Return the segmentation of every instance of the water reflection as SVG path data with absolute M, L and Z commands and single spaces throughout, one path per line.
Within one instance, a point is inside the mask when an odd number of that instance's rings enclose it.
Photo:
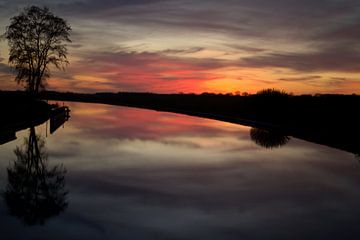
M 3 193 L 3 197 L 7 205 L 8 210 L 10 214 L 19 218 L 27 225 L 31 225 L 44 224 L 46 220 L 61 213 L 68 205 L 66 197 L 68 192 L 65 189 L 65 178 L 66 170 L 62 163 L 54 166 L 49 165 L 48 155 L 45 138 L 39 134 L 36 134 L 36 130 L 33 122 L 44 122 L 36 119 L 30 119 L 29 121 L 21 122 L 21 126 L 29 128 L 28 133 L 21 145 L 16 147 L 14 151 L 16 158 L 7 169 L 7 185 Z M 50 121 L 50 133 L 53 133 L 68 120 L 70 111 L 68 107 L 54 107 L 51 111 L 48 117 Z M 6 128 L 6 132 L 10 132 L 10 136 L 3 139 L 3 143 L 9 142 L 16 139 L 16 134 L 20 129 L 12 126 L 18 126 L 18 122 Z
M 48 156 L 45 145 L 45 139 L 41 136 L 36 134 L 34 126 L 29 129 L 29 136 L 24 141 L 23 146 L 17 146 L 14 151 L 16 159 L 7 170 L 8 178 L 8 183 L 4 194 L 4 198 L 9 210 L 10 214 L 19 218 L 27 225 L 44 224 L 47 219 L 64 211 L 68 204 L 66 198 L 68 192 L 65 189 L 65 176 L 66 170 L 63 165 L 58 165 L 51 167 L 48 164 Z
M 63 107 L 58 107 L 53 110 L 52 115 L 50 118 L 50 133 L 52 134 L 57 131 L 57 129 L 64 125 L 64 123 L 70 119 L 70 111 L 69 107 L 65 106 L 61 106 Z
M 48 157 L 46 162 L 55 166 L 65 164 L 68 171 L 62 175 L 66 180 L 66 186 L 58 191 L 60 195 L 68 190 L 71 194 L 65 194 L 63 203 L 69 204 L 65 211 L 43 217 L 44 226 L 26 227 L 16 218 L 5 213 L 6 209 L 5 201 L 0 201 L 0 222 L 2 238 L 9 239 L 72 239 L 75 231 L 77 239 L 234 239 L 359 239 L 360 231 L 357 227 L 360 211 L 357 207 L 360 199 L 360 178 L 358 165 L 351 154 L 292 138 L 286 146 L 269 151 L 253 143 L 250 139 L 248 127 L 211 120 L 161 112 L 103 105 L 71 103 L 72 117 L 64 129 L 60 128 L 46 139 L 46 145 L 41 152 Z M 31 133 L 27 130 L 18 133 L 19 141 L 0 146 L 0 155 L 4 161 L 0 162 L 0 182 L 4 180 L 1 189 L 8 189 L 7 185 L 11 186 L 6 169 L 14 170 L 17 160 L 9 166 L 8 160 L 15 158 L 13 152 L 17 144 L 25 155 L 28 146 L 21 141 Z M 46 124 L 36 128 L 36 133 L 45 136 Z M 44 163 L 47 172 L 52 170 Z
M 281 147 L 285 145 L 290 141 L 290 137 L 283 135 L 282 134 L 275 131 L 268 130 L 256 128 L 251 128 L 250 130 L 250 134 L 251 140 L 261 147 L 268 148 L 268 149 L 277 148 Z

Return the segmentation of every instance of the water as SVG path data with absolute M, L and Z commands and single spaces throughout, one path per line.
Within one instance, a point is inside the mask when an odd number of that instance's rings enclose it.
M 227 239 L 360 239 L 360 229 L 358 225 L 360 213 L 360 164 L 353 154 L 296 139 L 276 136 L 269 139 L 260 131 L 252 129 L 251 137 L 249 127 L 182 115 L 123 107 L 89 104 L 69 103 L 72 118 L 53 134 L 49 134 L 49 124 L 44 124 L 32 130 L 18 131 L 16 140 L 0 146 L 0 190 L 2 194 L 0 205 L 0 239 Z M 20 162 L 28 157 L 29 138 L 39 150 L 37 156 L 33 156 L 32 169 L 27 161 Z

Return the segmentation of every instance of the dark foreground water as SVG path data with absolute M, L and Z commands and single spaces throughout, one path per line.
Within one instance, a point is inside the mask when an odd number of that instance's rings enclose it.
M 194 117 L 130 108 L 89 104 L 69 103 L 72 112 L 70 120 L 53 134 L 49 134 L 49 124 L 18 132 L 16 140 L 0 146 L 0 239 L 214 239 L 360 239 L 360 161 L 352 154 L 295 139 L 289 139 L 285 137 L 242 126 Z

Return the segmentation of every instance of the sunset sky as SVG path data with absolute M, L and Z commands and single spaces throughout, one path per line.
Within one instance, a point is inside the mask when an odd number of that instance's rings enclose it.
M 354 0 L 169 0 L 42 0 L 34 1 L 0 0 L 0 32 L 3 33 L 11 17 L 19 13 L 24 7 L 33 5 L 48 6 L 53 13 L 67 20 L 72 27 L 72 43 L 68 46 L 70 66 L 64 71 L 54 70 L 52 76 L 48 81 L 48 89 L 61 91 L 96 92 L 143 91 L 165 93 L 195 93 L 208 92 L 223 93 L 240 91 L 253 93 L 264 88 L 279 88 L 296 94 L 305 93 L 360 93 L 360 0 Z M 7 65 L 8 47 L 6 41 L 0 41 L 0 89 L 19 89 Z

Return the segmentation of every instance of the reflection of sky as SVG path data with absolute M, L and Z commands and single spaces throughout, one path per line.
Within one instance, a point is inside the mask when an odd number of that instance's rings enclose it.
M 360 166 L 351 154 L 294 139 L 283 148 L 270 150 L 261 148 L 250 140 L 248 128 L 222 122 L 174 114 L 120 107 L 71 103 L 72 116 L 70 121 L 48 138 L 46 144 L 49 154 L 49 164 L 63 163 L 68 171 L 66 175 L 66 187 L 69 191 L 69 206 L 60 216 L 50 219 L 43 227 L 24 227 L 17 219 L 6 214 L 6 206 L 0 203 L 0 218 L 1 232 L 5 239 L 16 237 L 64 239 L 251 239 L 334 239 L 357 239 L 360 235 L 357 225 L 360 212 L 357 207 L 360 199 Z M 6 167 L 15 157 L 13 150 L 28 132 L 18 133 L 18 140 L 0 147 L 0 181 L 2 190 L 6 183 Z M 46 125 L 36 128 L 44 136 Z
M 56 72 L 49 82 L 50 89 L 87 92 L 104 91 L 200 92 L 206 91 L 215 92 L 256 91 L 260 89 L 274 87 L 297 93 L 331 92 L 344 93 L 360 92 L 360 55 L 359 50 L 360 4 L 358 0 L 221 0 L 199 0 L 195 1 L 179 0 L 104 0 L 100 1 L 92 0 L 34 0 L 30 1 L 16 0 L 1 0 L 0 5 L 0 32 L 9 24 L 9 19 L 16 14 L 25 6 L 33 4 L 49 6 L 51 10 L 68 21 L 73 28 L 72 43 L 69 47 L 70 60 L 71 64 L 66 72 Z M 0 88 L 16 88 L 15 82 L 10 82 L 6 61 L 8 52 L 6 42 L 0 42 Z

